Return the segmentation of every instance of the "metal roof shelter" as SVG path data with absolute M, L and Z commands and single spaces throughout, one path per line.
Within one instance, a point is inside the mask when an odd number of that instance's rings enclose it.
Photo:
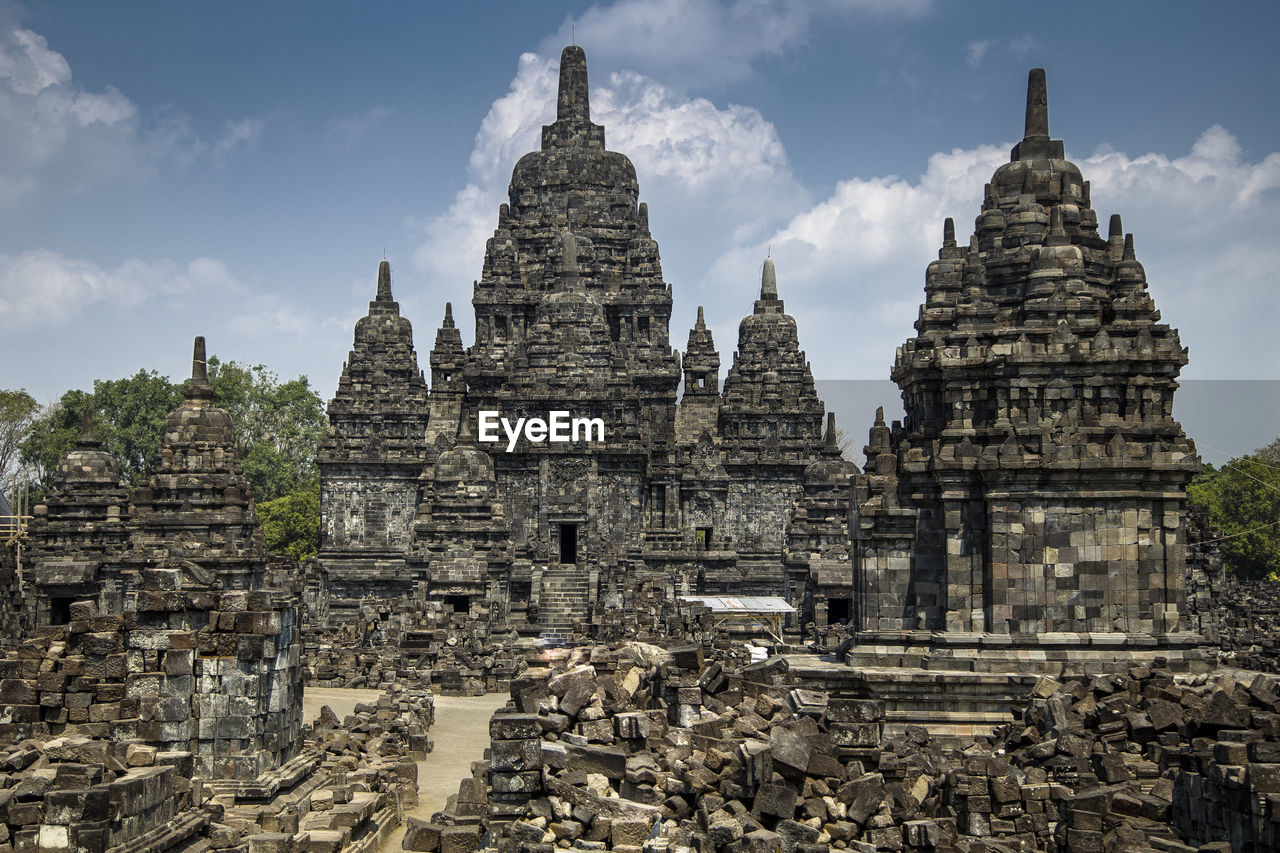
M 680 601 L 704 606 L 711 610 L 716 628 L 736 629 L 747 631 L 762 629 L 777 641 L 781 642 L 782 627 L 787 617 L 797 611 L 784 599 L 776 597 L 683 596 Z

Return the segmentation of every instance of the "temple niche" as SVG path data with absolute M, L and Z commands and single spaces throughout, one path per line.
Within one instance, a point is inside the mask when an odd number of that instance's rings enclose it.
M 1188 627 L 1184 598 L 1184 488 L 1200 465 L 1193 445 L 1171 415 L 1179 371 L 1188 359 L 1175 330 L 1160 322 L 1130 235 L 1112 215 L 1106 237 L 1100 235 L 1088 183 L 1050 134 L 1044 70 L 1030 72 L 1024 137 L 990 181 L 968 245 L 960 244 L 948 218 L 938 259 L 929 265 L 915 336 L 898 349 L 891 376 L 900 388 L 907 418 L 888 427 L 879 416 L 866 445 L 866 473 L 858 477 L 854 524 L 860 629 L 883 637 L 913 630 L 1022 636 L 1078 634 L 1153 637 L 1173 643 Z

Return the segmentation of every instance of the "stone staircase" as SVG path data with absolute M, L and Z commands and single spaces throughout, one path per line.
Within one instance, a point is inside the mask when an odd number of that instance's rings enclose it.
M 589 572 L 585 564 L 562 564 L 548 567 L 541 575 L 538 621 L 542 629 L 541 636 L 544 640 L 567 640 L 571 637 L 575 623 L 587 621 L 589 613 Z

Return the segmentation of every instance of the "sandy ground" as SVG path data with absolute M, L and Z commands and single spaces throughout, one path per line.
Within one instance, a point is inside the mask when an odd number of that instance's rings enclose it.
M 508 693 L 493 693 L 478 697 L 435 697 L 435 722 L 430 732 L 435 748 L 423 761 L 418 762 L 419 803 L 406 812 L 406 816 L 429 819 L 432 814 L 444 808 L 448 796 L 456 794 L 461 780 L 470 775 L 471 762 L 481 760 L 489 743 L 488 722 L 493 712 L 504 705 L 508 697 Z M 357 702 L 375 702 L 381 691 L 337 688 L 306 688 L 304 695 L 304 720 L 311 721 L 317 718 L 323 705 L 329 705 L 340 719 L 353 712 Z M 390 836 L 378 853 L 389 853 L 399 850 L 404 830 L 403 825 Z

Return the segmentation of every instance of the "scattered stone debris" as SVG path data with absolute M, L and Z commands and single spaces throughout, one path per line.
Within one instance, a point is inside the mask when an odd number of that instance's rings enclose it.
M 421 851 L 491 850 L 542 853 L 558 848 L 623 851 L 906 851 L 1268 851 L 1280 843 L 1280 677 L 1262 674 L 1175 675 L 1166 669 L 1141 666 L 1107 675 L 1039 679 L 1020 722 L 967 742 L 939 742 L 920 726 L 886 736 L 886 709 L 880 701 L 838 698 L 797 684 L 782 657 L 732 670 L 692 649 L 676 649 L 667 659 L 646 666 L 622 650 L 597 650 L 513 682 L 511 702 L 491 719 L 489 761 L 477 763 L 447 807 L 430 821 L 412 821 L 403 849 Z

